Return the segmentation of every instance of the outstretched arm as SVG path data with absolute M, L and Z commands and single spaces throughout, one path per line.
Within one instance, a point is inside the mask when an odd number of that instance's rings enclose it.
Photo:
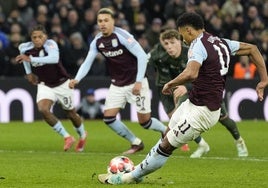
M 268 83 L 268 79 L 266 66 L 263 58 L 259 50 L 256 45 L 241 42 L 240 45 L 240 47 L 236 54 L 241 56 L 245 55 L 249 56 L 249 57 L 256 66 L 260 77 L 260 82 L 257 84 L 256 89 L 257 94 L 260 101 L 262 101 L 265 87 L 267 87 Z

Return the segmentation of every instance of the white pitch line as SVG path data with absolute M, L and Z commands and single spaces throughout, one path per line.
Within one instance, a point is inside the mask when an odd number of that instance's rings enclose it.
M 60 151 L 37 151 L 29 150 L 25 151 L 7 150 L 0 150 L 0 153 L 33 153 L 58 154 L 64 154 L 62 153 L 73 155 L 88 155 L 97 154 L 109 156 L 114 156 L 121 155 L 120 153 L 116 153 L 100 152 L 83 152 L 79 153 L 72 151 L 66 151 L 68 152 Z M 268 158 L 266 157 L 226 157 L 216 157 L 210 156 L 212 157 L 203 157 L 196 159 L 190 159 L 192 160 L 229 160 L 242 161 L 261 162 L 268 162 Z M 173 155 L 170 157 L 174 158 L 189 159 L 191 158 L 186 156 Z M 144 157 L 147 155 L 145 154 L 134 154 L 136 155 Z

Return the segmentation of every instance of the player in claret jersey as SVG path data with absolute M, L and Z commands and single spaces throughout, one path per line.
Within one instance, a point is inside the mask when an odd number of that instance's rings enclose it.
M 31 40 L 32 41 L 20 44 L 19 49 L 21 54 L 16 57 L 16 61 L 19 63 L 23 63 L 26 73 L 27 80 L 34 85 L 37 85 L 37 96 L 36 98 L 38 109 L 41 113 L 45 121 L 58 133 L 63 136 L 65 141 L 64 148 L 65 151 L 69 150 L 75 142 L 75 138 L 69 134 L 60 121 L 51 111 L 51 109 L 55 102 L 59 102 L 66 113 L 68 118 L 72 121 L 74 127 L 79 135 L 79 141 L 75 148 L 77 152 L 83 151 L 86 141 L 87 133 L 84 129 L 84 126 L 80 116 L 77 114 L 73 105 L 73 89 L 70 89 L 68 85 L 70 80 L 68 75 L 61 63 L 59 57 L 59 50 L 57 44 L 54 40 L 47 39 L 47 33 L 45 29 L 41 24 L 33 27 L 30 33 Z
M 189 98 L 180 105 L 173 114 L 169 123 L 166 136 L 155 145 L 140 164 L 136 165 L 135 169 L 131 173 L 117 174 L 102 174 L 97 177 L 101 183 L 118 184 L 122 184 L 133 183 L 141 181 L 143 177 L 155 171 L 163 166 L 175 149 L 196 138 L 201 134 L 214 126 L 217 122 L 220 116 L 222 98 L 225 85 L 225 76 L 228 70 L 231 55 L 236 55 L 241 56 L 246 55 L 250 57 L 257 67 L 260 77 L 260 81 L 256 87 L 257 96 L 262 102 L 265 87 L 268 85 L 268 78 L 265 63 L 257 47 L 251 44 L 219 38 L 206 32 L 204 28 L 204 22 L 201 16 L 195 13 L 184 13 L 177 19 L 177 27 L 185 42 L 190 45 L 188 53 L 188 58 L 187 65 L 183 72 L 175 78 L 164 85 L 163 94 L 172 94 L 173 89 L 177 86 L 188 82 L 192 82 L 192 88 L 189 92 Z M 184 164 L 177 163 L 176 170 L 180 169 L 179 166 Z M 175 172 L 179 174 L 181 172 Z
M 148 59 L 146 54 L 138 42 L 134 39 L 132 35 L 125 30 L 114 26 L 115 22 L 114 18 L 114 14 L 112 10 L 107 8 L 103 8 L 98 11 L 97 21 L 100 31 L 90 45 L 90 49 L 84 62 L 79 69 L 75 78 L 71 81 L 69 86 L 73 88 L 87 74 L 91 67 L 93 60 L 99 52 L 106 58 L 108 70 L 111 78 L 111 83 L 108 94 L 105 101 L 104 114 L 104 122 L 114 131 L 119 135 L 129 141 L 131 145 L 130 149 L 124 152 L 124 154 L 131 154 L 141 150 L 144 148 L 142 140 L 134 135 L 123 122 L 115 118 L 121 109 L 125 107 L 126 103 L 131 103 L 136 104 L 136 107 L 138 120 L 141 126 L 146 129 L 150 129 L 161 132 L 163 134 L 166 130 L 166 126 L 155 118 L 151 118 L 151 100 L 149 87 L 147 78 L 145 77 L 145 73 Z

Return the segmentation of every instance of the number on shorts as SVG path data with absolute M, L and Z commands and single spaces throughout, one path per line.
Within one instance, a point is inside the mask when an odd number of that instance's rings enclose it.
M 182 134 L 186 134 L 185 133 L 190 127 L 190 123 L 189 125 L 185 119 L 184 123 L 182 123 L 182 124 L 178 126 L 178 128 Z
M 67 105 L 70 107 L 72 103 L 71 97 L 64 97 L 63 100 L 64 105 L 68 106 Z
M 136 99 L 136 104 L 139 108 L 140 106 L 143 111 L 145 109 L 144 106 L 145 97 L 143 96 L 137 96 Z

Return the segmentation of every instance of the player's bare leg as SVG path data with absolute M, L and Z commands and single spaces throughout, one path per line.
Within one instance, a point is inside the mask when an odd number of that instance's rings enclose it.
M 66 130 L 56 116 L 52 113 L 51 112 L 51 108 L 54 103 L 53 101 L 46 99 L 42 99 L 44 100 L 40 100 L 37 104 L 39 112 L 41 113 L 44 120 L 59 134 L 64 137 L 64 142 L 65 140 L 64 147 L 64 151 L 66 151 L 71 148 L 71 147 L 75 141 L 75 140 Z

